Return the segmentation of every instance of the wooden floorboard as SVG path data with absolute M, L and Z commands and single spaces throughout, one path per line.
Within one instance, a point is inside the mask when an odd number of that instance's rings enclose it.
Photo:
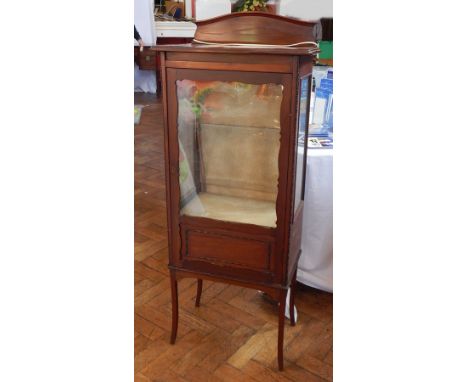
M 299 284 L 296 298 L 299 320 L 295 327 L 285 325 L 285 370 L 278 373 L 276 361 L 277 306 L 260 292 L 235 286 L 205 281 L 200 308 L 195 308 L 196 280 L 182 279 L 179 284 L 179 327 L 176 345 L 170 345 L 171 311 L 169 276 L 167 269 L 167 234 L 164 167 L 163 122 L 161 99 L 149 94 L 135 93 L 135 103 L 144 105 L 140 123 L 134 127 L 135 135 L 135 288 L 135 315 L 134 356 L 135 381 L 147 382 L 166 381 L 247 381 L 257 382 L 270 381 L 299 381 L 315 382 L 332 380 L 333 357 L 332 342 L 332 294 L 313 289 Z

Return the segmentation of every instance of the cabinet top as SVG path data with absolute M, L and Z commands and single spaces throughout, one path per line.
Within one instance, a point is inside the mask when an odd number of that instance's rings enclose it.
M 315 55 L 319 50 L 316 41 L 316 29 L 319 22 L 306 22 L 281 16 L 259 12 L 248 12 L 246 13 L 235 13 L 197 22 L 197 29 L 192 43 L 180 45 L 158 45 L 152 49 L 159 51 L 179 51 L 225 53 L 249 53 L 295 55 Z

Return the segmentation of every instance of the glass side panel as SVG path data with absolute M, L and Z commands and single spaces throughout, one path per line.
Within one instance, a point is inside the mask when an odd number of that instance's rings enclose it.
M 310 77 L 306 77 L 301 80 L 300 89 L 300 104 L 298 136 L 298 140 L 296 148 L 296 167 L 294 209 L 295 212 L 300 205 L 300 201 L 303 200 L 304 162 L 304 143 L 307 139 L 306 135 L 307 131 L 308 117 L 308 111 L 310 95 Z
M 237 82 L 177 80 L 179 159 L 180 210 L 182 215 L 207 217 L 218 220 L 253 224 L 270 227 L 276 227 L 276 205 L 279 172 L 278 161 L 280 142 L 280 112 L 284 86 L 276 84 L 255 85 Z

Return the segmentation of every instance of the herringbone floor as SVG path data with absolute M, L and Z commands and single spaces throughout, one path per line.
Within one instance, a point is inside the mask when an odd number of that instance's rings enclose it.
M 134 364 L 136 382 L 151 381 L 234 381 L 239 382 L 290 381 L 332 381 L 332 295 L 299 284 L 296 299 L 296 306 L 299 312 L 297 326 L 291 327 L 286 320 L 284 353 L 286 370 L 278 373 L 276 359 L 277 329 L 277 306 L 254 290 L 205 281 L 200 308 L 195 308 L 196 280 L 185 279 L 179 282 L 179 329 L 176 344 L 170 346 L 171 312 L 170 289 L 167 265 L 167 248 L 162 109 L 161 100 L 153 96 L 135 93 L 135 103 L 149 105 L 144 108 L 140 125 L 135 126 L 135 308 Z

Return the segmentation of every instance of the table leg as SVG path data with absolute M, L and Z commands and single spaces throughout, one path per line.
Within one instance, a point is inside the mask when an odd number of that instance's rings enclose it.
M 279 299 L 278 322 L 278 350 L 277 348 L 278 356 L 277 354 L 279 371 L 283 371 L 283 354 L 284 332 L 285 309 L 287 290 L 280 290 L 279 295 Z
M 296 267 L 291 284 L 290 291 L 289 308 L 289 312 L 290 322 L 291 326 L 295 326 L 296 322 L 294 305 L 294 301 L 296 290 L 297 269 Z

